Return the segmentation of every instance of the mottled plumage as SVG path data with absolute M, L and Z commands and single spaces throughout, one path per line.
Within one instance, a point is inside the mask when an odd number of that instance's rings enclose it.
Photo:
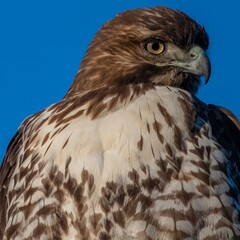
M 90 45 L 72 85 L 65 97 L 59 102 L 28 118 L 24 121 L 9 144 L 0 172 L 0 240 L 12 239 L 16 240 L 31 239 L 73 239 L 95 240 L 126 239 L 153 240 L 194 239 L 199 240 L 240 239 L 240 194 L 239 185 L 240 139 L 239 122 L 233 114 L 226 109 L 203 103 L 195 96 L 202 76 L 208 81 L 211 68 L 206 52 L 209 40 L 206 31 L 193 20 L 181 12 L 164 7 L 131 10 L 120 14 L 102 27 Z

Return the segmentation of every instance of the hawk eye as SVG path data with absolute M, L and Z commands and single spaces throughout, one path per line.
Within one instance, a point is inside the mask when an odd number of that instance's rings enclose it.
M 161 54 L 164 50 L 164 44 L 161 42 L 157 40 L 152 40 L 154 41 L 147 42 L 145 45 L 145 49 L 149 52 L 153 54 L 157 55 Z

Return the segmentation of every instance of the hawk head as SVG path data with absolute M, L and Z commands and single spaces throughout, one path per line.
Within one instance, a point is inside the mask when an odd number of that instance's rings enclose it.
M 124 12 L 118 15 L 112 20 L 106 23 L 95 36 L 88 49 L 73 83 L 67 95 L 75 94 L 79 92 L 101 88 L 103 87 L 120 86 L 128 84 L 151 83 L 158 85 L 166 85 L 173 86 L 185 89 L 195 94 L 200 83 L 200 77 L 204 75 L 206 83 L 208 81 L 211 69 L 209 60 L 206 53 L 209 43 L 209 39 L 205 29 L 198 24 L 192 19 L 182 12 L 164 7 L 155 7 L 153 8 L 135 9 Z

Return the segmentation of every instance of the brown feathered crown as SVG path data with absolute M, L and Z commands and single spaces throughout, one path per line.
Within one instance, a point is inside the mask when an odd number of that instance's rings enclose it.
M 204 74 L 198 74 L 193 71 L 191 72 L 183 71 L 184 68 L 179 65 L 167 64 L 163 64 L 173 56 L 177 56 L 179 60 L 185 58 L 184 54 L 189 52 L 195 46 L 199 46 L 203 51 L 207 50 L 209 43 L 209 39 L 205 29 L 185 14 L 179 11 L 164 7 L 155 7 L 151 8 L 137 9 L 127 11 L 119 14 L 112 20 L 104 24 L 91 43 L 81 64 L 80 68 L 66 97 L 82 92 L 105 87 L 119 86 L 126 84 L 133 84 L 149 82 L 161 85 L 168 85 L 185 88 L 195 94 L 199 85 L 199 76 Z M 149 53 L 146 48 L 146 44 L 154 41 L 161 42 L 164 46 L 164 52 L 158 55 Z M 207 60 L 208 69 L 203 70 L 210 72 L 210 62 Z

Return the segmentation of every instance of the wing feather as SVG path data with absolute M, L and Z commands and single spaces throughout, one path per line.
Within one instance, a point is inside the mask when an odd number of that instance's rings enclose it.
M 1 221 L 0 228 L 0 236 L 3 236 L 3 232 L 5 228 L 6 222 L 6 213 L 7 205 L 6 207 L 7 202 L 6 195 L 7 197 L 6 190 L 10 179 L 16 167 L 16 164 L 18 160 L 19 156 L 19 152 L 22 148 L 23 142 L 24 137 L 23 139 L 24 130 L 26 126 L 29 121 L 30 117 L 23 122 L 16 133 L 11 140 L 7 148 L 7 150 L 0 169 L 0 201 L 1 205 L 0 210 L 0 217 Z
M 240 122 L 239 120 L 233 112 L 226 108 L 220 106 L 216 106 L 216 107 L 231 119 L 236 126 L 240 129 Z

